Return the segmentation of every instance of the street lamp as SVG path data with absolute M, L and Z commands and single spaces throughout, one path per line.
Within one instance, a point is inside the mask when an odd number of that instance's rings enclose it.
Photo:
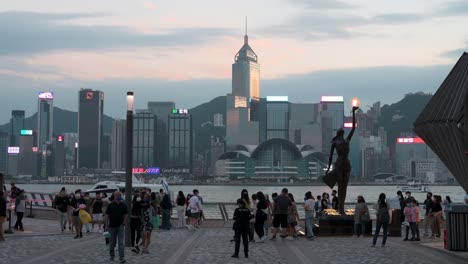
M 358 107 L 359 109 L 360 105 L 360 99 L 358 98 L 352 98 L 351 103 L 353 108 L 354 107 Z
M 133 122 L 134 100 L 134 92 L 127 92 L 126 105 L 127 112 L 126 119 L 126 169 L 125 192 L 125 202 L 127 206 L 128 212 L 130 215 L 132 204 L 132 170 L 133 148 Z M 125 244 L 127 247 L 131 247 L 131 236 L 130 221 L 130 217 L 127 217 L 125 232 Z

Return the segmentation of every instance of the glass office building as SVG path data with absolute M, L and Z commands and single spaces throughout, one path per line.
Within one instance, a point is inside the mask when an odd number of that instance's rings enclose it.
M 9 142 L 9 146 L 19 146 L 19 142 L 20 134 L 21 130 L 24 129 L 25 123 L 25 111 L 21 110 L 14 110 L 13 109 L 12 114 L 10 121 L 10 125 L 9 138 L 10 136 Z
M 157 120 L 155 115 L 148 110 L 138 110 L 134 116 L 133 131 L 133 167 L 147 167 L 158 166 L 155 163 L 156 142 L 156 138 Z
M 174 109 L 174 114 L 169 115 L 169 168 L 176 169 L 188 169 L 191 173 L 192 169 L 192 152 L 193 148 L 192 135 L 192 122 L 191 115 L 184 111 L 179 111 L 182 109 Z
M 290 104 L 288 101 L 288 97 L 280 96 L 268 96 L 266 100 L 266 138 L 267 140 L 275 138 L 289 139 L 289 112 Z
M 41 92 L 38 96 L 38 100 L 37 133 L 37 146 L 39 150 L 44 150 L 47 143 L 52 143 L 53 131 L 53 93 L 49 92 Z

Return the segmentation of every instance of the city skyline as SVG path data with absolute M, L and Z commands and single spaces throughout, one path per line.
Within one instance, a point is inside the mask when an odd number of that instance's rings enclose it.
M 11 109 L 25 109 L 28 117 L 35 112 L 35 92 L 47 90 L 56 93 L 56 106 L 74 111 L 78 109 L 76 99 L 69 96 L 82 88 L 101 89 L 111 103 L 106 105 L 105 113 L 115 118 L 124 117 L 125 90 L 134 90 L 136 97 L 136 108 L 144 108 L 147 101 L 176 101 L 179 107 L 189 108 L 229 92 L 231 88 L 231 63 L 243 40 L 245 15 L 249 17 L 249 42 L 259 56 L 262 67 L 262 95 L 288 95 L 294 102 L 315 102 L 326 90 L 329 95 L 358 96 L 367 104 L 380 100 L 384 104 L 398 101 L 408 92 L 434 92 L 455 61 L 466 47 L 466 37 L 463 26 L 467 21 L 468 5 L 461 1 L 426 1 L 379 3 L 364 1 L 267 1 L 256 1 L 246 10 L 244 3 L 218 3 L 214 0 L 180 4 L 146 0 L 120 3 L 101 1 L 91 7 L 84 2 L 70 4 L 57 1 L 43 1 L 39 7 L 28 1 L 5 3 L 0 7 L 0 30 L 9 36 L 0 49 L 0 79 L 5 85 L 0 116 L 0 123 L 7 123 Z M 42 32 L 41 38 L 34 32 Z

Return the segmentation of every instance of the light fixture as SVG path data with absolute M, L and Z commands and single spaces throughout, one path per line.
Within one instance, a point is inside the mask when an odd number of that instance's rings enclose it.
M 352 98 L 351 103 L 353 108 L 354 107 L 360 107 L 360 99 L 358 98 Z
M 127 92 L 127 112 L 133 112 L 134 108 L 134 93 L 132 92 Z

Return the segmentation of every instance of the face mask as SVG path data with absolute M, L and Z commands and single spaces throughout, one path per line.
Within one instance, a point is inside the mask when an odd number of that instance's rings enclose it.
M 137 202 L 140 202 L 141 200 L 140 196 L 139 198 L 138 196 L 136 199 Z
M 413 204 L 410 203 L 409 205 L 408 203 L 408 207 L 413 207 Z

